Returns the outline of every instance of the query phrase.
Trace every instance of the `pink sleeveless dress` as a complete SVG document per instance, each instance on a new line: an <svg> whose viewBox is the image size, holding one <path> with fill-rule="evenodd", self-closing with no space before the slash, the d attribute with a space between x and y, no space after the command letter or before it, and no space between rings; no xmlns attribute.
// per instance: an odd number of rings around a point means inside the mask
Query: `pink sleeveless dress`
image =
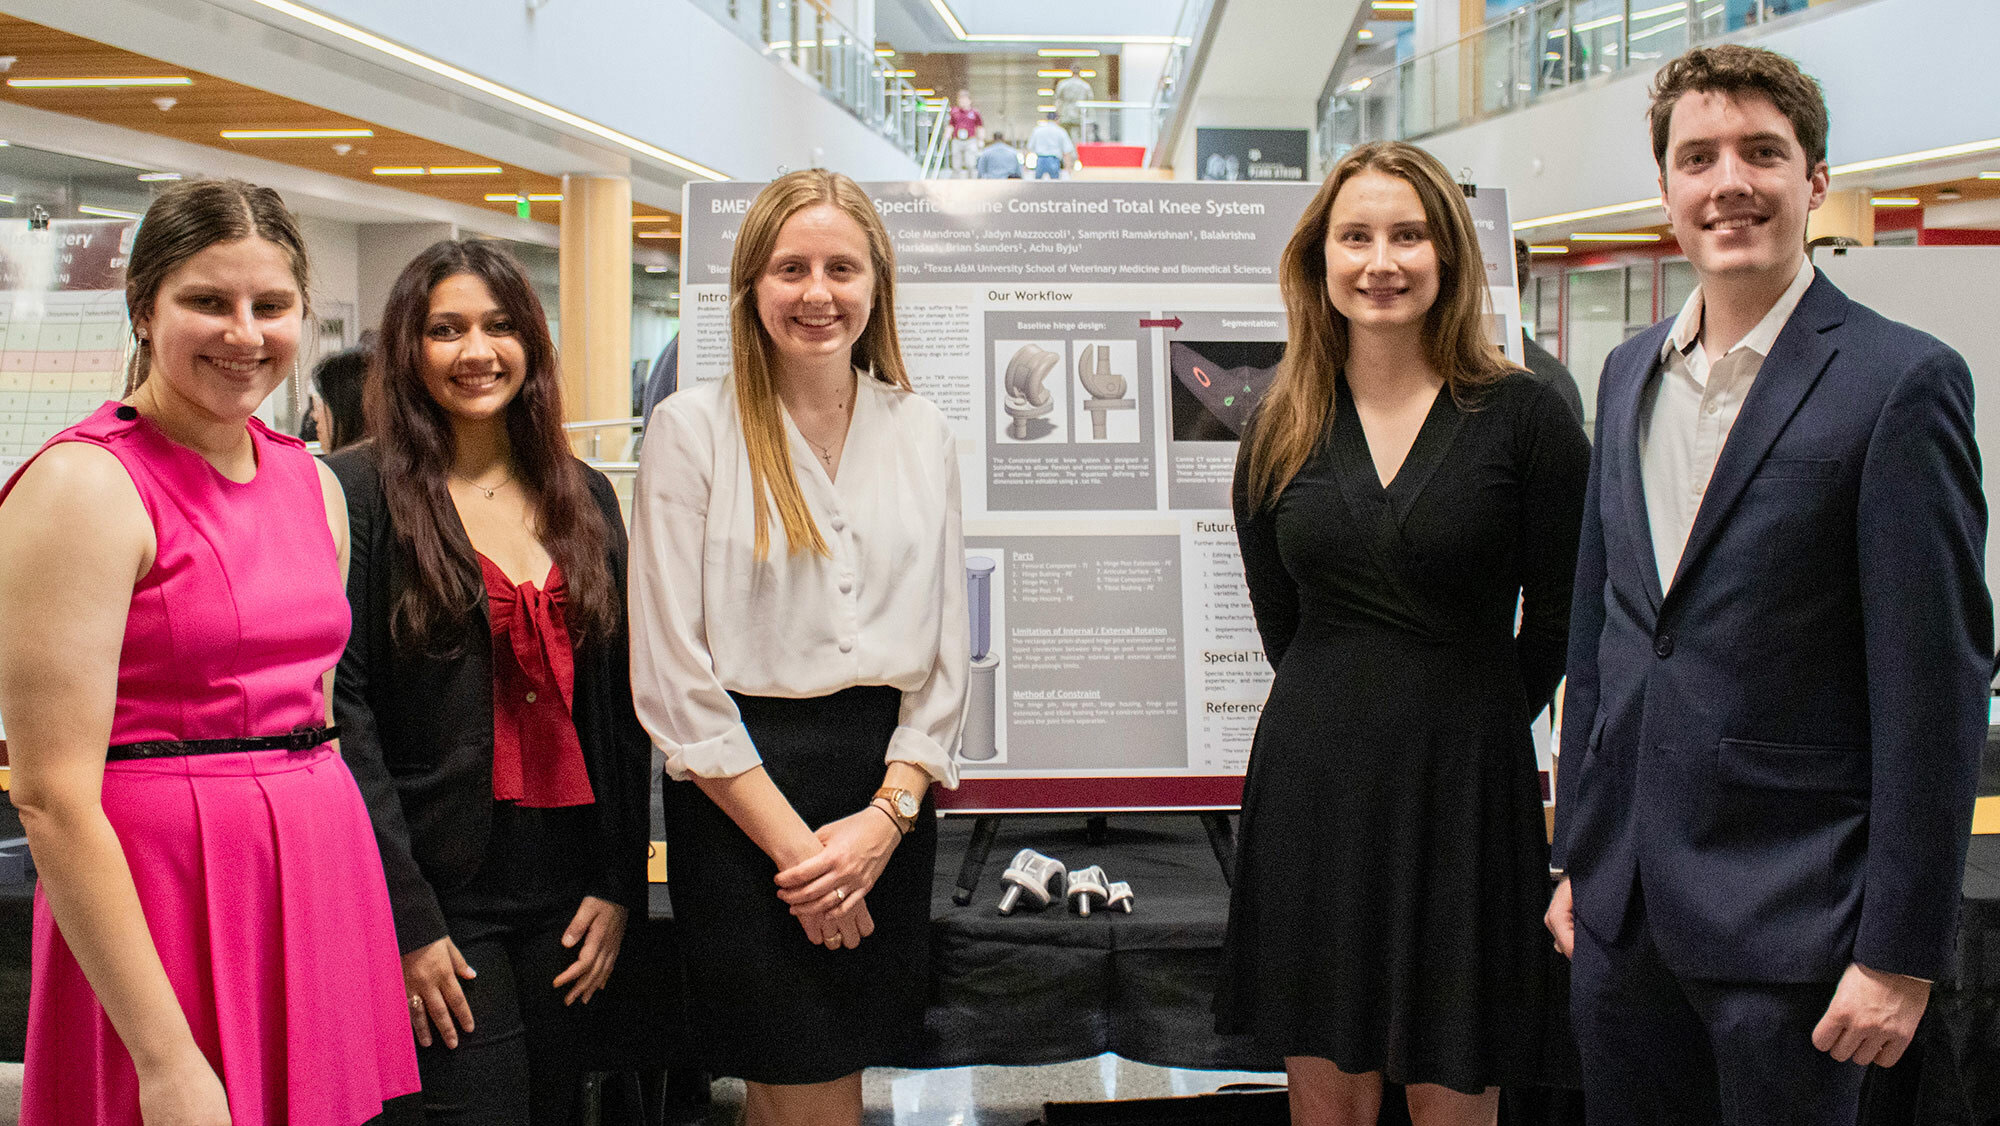
<svg viewBox="0 0 2000 1126"><path fill-rule="evenodd" d="M344 761L330 743L304 753L280 750L107 762L101 800L132 870L149 930L196 1039L225 1084L234 1126L355 1126L381 1114L383 1101L418 1090L418 1074L384 876L366 809ZM137 487L158 537L157 562L134 588L120 661L112 743L274 735L327 722L321 675L338 662L349 631L349 612L314 461L298 441L249 423L259 463L254 480L237 485L131 410L110 402L50 442L90 442L116 455ZM26 1126L140 1123L135 1068L38 892L35 900L31 992L21 1122Z"/></svg>

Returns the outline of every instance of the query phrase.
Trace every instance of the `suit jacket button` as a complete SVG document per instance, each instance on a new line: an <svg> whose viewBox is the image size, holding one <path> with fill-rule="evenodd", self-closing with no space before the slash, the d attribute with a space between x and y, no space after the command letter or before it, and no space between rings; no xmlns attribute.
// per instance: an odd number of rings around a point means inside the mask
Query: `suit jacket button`
<svg viewBox="0 0 2000 1126"><path fill-rule="evenodd" d="M1674 639L1670 633L1662 633L1656 637L1654 652L1658 658L1665 659L1671 656L1674 650Z"/></svg>

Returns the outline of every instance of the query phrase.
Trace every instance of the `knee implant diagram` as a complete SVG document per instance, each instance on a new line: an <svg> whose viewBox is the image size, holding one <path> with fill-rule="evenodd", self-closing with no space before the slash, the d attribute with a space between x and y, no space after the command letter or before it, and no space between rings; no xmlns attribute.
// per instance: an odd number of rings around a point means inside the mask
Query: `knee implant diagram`
<svg viewBox="0 0 2000 1126"><path fill-rule="evenodd" d="M1039 436L1031 433L1031 422L1051 413L1054 406L1053 397L1043 382L1060 359L1060 354L1029 343L1018 349L1008 362L1004 375L1004 410L1013 419L1007 430L1011 437L1023 440ZM1046 423L1041 429L1046 433L1048 428Z"/></svg>
<svg viewBox="0 0 2000 1126"><path fill-rule="evenodd" d="M1112 369L1110 347L1106 345L1085 345L1081 349L1078 365L1078 377L1089 397L1084 400L1083 407L1091 415L1092 437L1101 441L1107 437L1106 417L1109 411L1136 409L1136 400L1124 396L1127 389L1127 379Z"/></svg>

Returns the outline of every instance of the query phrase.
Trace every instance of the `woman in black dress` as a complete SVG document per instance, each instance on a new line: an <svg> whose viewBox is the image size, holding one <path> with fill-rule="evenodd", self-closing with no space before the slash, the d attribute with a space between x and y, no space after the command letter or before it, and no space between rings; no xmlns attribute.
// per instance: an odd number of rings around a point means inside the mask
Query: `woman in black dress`
<svg viewBox="0 0 2000 1126"><path fill-rule="evenodd" d="M1412 146L1386 141L1355 148L1335 168L1290 240L1280 266L1290 325L1286 358L1240 449L1234 491L1238 533L1256 621L1276 675L1250 757L1218 1023L1285 1056L1296 1123L1375 1123L1384 1080L1404 1084L1417 1125L1493 1123L1499 1087L1544 1079L1561 1027L1553 953L1540 927L1548 852L1529 722L1548 704L1561 673L1589 446L1558 394L1509 364L1485 335L1483 264L1462 194L1437 160Z"/></svg>

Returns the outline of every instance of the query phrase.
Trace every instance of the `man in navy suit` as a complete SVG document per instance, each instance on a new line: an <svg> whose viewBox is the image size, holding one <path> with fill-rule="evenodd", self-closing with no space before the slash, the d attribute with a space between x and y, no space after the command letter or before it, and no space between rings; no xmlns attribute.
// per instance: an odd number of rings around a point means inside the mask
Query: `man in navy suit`
<svg viewBox="0 0 2000 1126"><path fill-rule="evenodd" d="M1992 667L1992 611L1982 572L1985 524L1970 375L1962 358L1937 340L1852 302L1810 266L1803 249L1807 215L1827 193L1826 110L1817 84L1782 55L1730 44L1693 50L1659 71L1650 114L1664 207L1700 284L1678 316L1622 344L1605 362L1575 591L1553 858L1560 881L1547 916L1559 949L1573 956L1573 1009L1590 1123L1840 1124L1854 1122L1864 1064L1893 1064L1907 1046L1951 948Z"/></svg>

